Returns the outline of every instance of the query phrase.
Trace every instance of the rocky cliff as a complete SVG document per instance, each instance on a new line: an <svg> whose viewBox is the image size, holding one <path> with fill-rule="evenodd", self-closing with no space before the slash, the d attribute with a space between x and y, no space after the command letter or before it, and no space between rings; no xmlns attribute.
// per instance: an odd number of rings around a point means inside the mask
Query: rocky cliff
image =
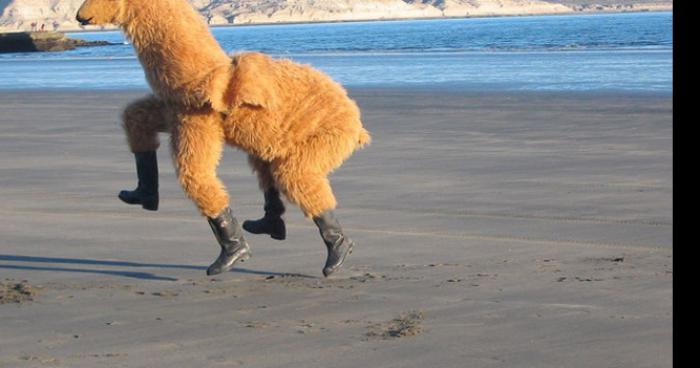
<svg viewBox="0 0 700 368"><path fill-rule="evenodd" d="M189 0L212 25L297 22L336 21L476 16L543 14L579 12L616 11L672 10L672 0ZM0 31L38 30L43 26L45 30L76 30L80 28L74 17L83 0L0 0Z"/></svg>

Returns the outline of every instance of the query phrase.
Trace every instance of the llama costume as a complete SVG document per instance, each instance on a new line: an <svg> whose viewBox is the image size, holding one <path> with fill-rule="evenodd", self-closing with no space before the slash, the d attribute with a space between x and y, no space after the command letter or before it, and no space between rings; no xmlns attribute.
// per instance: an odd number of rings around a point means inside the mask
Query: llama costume
<svg viewBox="0 0 700 368"><path fill-rule="evenodd" d="M76 17L83 24L118 24L132 42L154 95L130 103L123 113L123 124L130 148L135 156L139 184L134 191L123 191L118 195L124 202L142 205L145 209L156 210L158 206L158 180L156 151L159 146L158 132L171 133L171 150L178 178L186 194L208 220L221 247L220 255L206 272L211 275L230 270L235 262L250 257L250 249L232 212L224 185L215 173L226 142L247 152L265 198L265 216L257 221L245 221L243 228L255 234L268 234L276 239L285 239L283 194L317 224L329 253L322 273L327 276L339 269L354 243L345 234L332 212L337 203L327 176L355 151L370 141L370 134L362 127L359 108L342 87L324 74L310 67L285 60L275 60L261 53L246 53L231 57L221 49L201 17L185 0L85 0Z"/></svg>

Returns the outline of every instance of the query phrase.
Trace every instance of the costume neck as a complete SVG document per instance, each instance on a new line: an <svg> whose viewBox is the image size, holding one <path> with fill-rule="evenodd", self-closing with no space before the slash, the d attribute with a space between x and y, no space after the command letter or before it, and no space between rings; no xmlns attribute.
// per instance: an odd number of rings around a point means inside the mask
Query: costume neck
<svg viewBox="0 0 700 368"><path fill-rule="evenodd" d="M141 1L138 8L127 10L122 28L132 43L145 72L147 80L156 94L166 99L175 90L191 88L202 89L202 81L208 78L213 71L231 64L231 60L213 37L206 23L191 5L184 0Z"/></svg>

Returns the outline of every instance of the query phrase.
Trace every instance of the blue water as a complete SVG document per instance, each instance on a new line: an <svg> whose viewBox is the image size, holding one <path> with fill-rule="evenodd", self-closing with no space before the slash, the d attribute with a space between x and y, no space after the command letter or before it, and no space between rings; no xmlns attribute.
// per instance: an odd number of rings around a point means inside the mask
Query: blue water
<svg viewBox="0 0 700 368"><path fill-rule="evenodd" d="M586 15L542 16L377 22L224 27L211 29L225 51L233 52L255 50L313 65L349 87L448 87L468 90L611 91L672 92L672 63L673 59L672 12ZM120 32L76 32L69 36L90 40L108 40L119 45L85 48L65 52L0 54L0 89L126 89L147 87L142 71L131 47Z"/></svg>

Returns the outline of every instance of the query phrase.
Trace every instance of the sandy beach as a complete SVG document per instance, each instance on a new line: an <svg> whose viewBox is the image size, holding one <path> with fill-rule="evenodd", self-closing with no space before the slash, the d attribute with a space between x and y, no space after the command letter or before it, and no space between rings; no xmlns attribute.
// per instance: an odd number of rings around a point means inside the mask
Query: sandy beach
<svg viewBox="0 0 700 368"><path fill-rule="evenodd" d="M353 155L331 178L340 204L336 214L358 244L342 270L327 280L320 274L326 254L315 225L290 205L287 240L280 242L267 237L246 234L254 255L234 271L211 278L204 271L220 252L209 227L180 189L169 156L166 135L160 150L161 210L151 213L122 203L115 197L120 189L132 189L136 181L134 165L119 124L120 108L146 91L111 91L0 92L0 367L597 367L672 367L672 226L672 98L660 95L571 93L494 93L351 89L361 107L366 127L373 133L373 145ZM218 172L230 191L234 211L239 220L260 217L263 198L243 153L228 147Z"/></svg>

